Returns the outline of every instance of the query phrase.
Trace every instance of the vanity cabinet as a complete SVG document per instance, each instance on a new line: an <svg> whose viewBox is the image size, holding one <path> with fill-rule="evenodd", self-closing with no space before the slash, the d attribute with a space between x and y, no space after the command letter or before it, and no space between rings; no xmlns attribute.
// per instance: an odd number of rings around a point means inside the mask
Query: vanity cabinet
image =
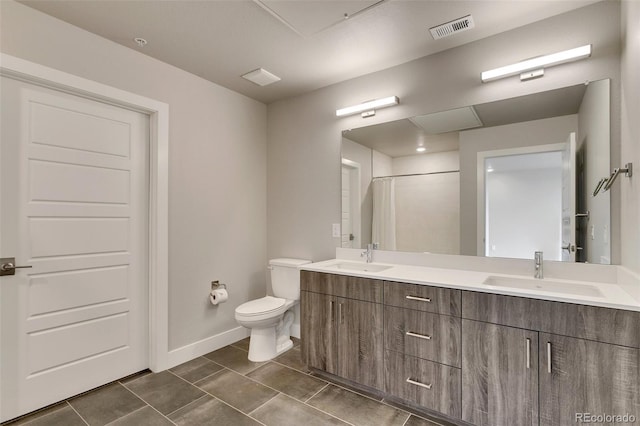
<svg viewBox="0 0 640 426"><path fill-rule="evenodd" d="M482 426L513 425L538 425L538 333L533 331L462 319L462 419L472 424Z"/></svg>
<svg viewBox="0 0 640 426"><path fill-rule="evenodd" d="M460 368L461 366L460 341L461 327L460 318L451 316L434 314L407 309L392 307L384 305L384 334L385 348L421 358Z"/></svg>
<svg viewBox="0 0 640 426"><path fill-rule="evenodd" d="M338 374L337 365L337 349L334 306L336 302L335 297L328 295L305 291L301 291L301 314L302 318L301 323L301 347L303 356L308 366L322 370L332 374Z"/></svg>
<svg viewBox="0 0 640 426"><path fill-rule="evenodd" d="M640 328L640 319L636 312L465 291L462 296L463 303L462 316L462 419L473 424L488 425L538 424L542 426L575 424L577 413L620 415L630 414L640 418L640 351L637 340Z"/></svg>
<svg viewBox="0 0 640 426"><path fill-rule="evenodd" d="M464 318L561 335L632 347L640 348L640 312L568 303L469 291L462 291L462 310Z"/></svg>
<svg viewBox="0 0 640 426"><path fill-rule="evenodd" d="M576 413L620 415L630 414L640 419L640 349L544 333L540 333L539 345L540 371L539 375L540 393L540 426L576 424ZM640 328L635 331L640 333Z"/></svg>
<svg viewBox="0 0 640 426"><path fill-rule="evenodd" d="M384 392L386 396L431 412L438 412L454 422L484 426L550 426L575 424L579 414L640 417L640 312L494 294L307 271L301 271L302 352L308 366Z"/></svg>
<svg viewBox="0 0 640 426"><path fill-rule="evenodd" d="M361 278L307 271L301 271L302 354L309 367L313 367L369 387L382 390L384 381L383 370L383 330L382 281Z"/></svg>
<svg viewBox="0 0 640 426"><path fill-rule="evenodd" d="M385 392L410 403L457 418L461 417L460 393L461 389L461 321L460 317L461 295L459 290L448 289L429 286L384 281L384 292Z"/></svg>
<svg viewBox="0 0 640 426"><path fill-rule="evenodd" d="M461 313L461 291L459 290L423 285L404 283L386 281L384 284L384 304L390 306L405 308L415 310L460 317Z"/></svg>
<svg viewBox="0 0 640 426"><path fill-rule="evenodd" d="M460 418L460 411L461 373L460 369L386 349L385 354L385 393L418 406L442 413L452 418Z"/></svg>

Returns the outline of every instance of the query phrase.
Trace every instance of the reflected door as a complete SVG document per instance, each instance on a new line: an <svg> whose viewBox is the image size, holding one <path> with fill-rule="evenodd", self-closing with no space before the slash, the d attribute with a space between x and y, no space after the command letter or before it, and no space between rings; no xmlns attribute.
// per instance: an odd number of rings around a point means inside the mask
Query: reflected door
<svg viewBox="0 0 640 426"><path fill-rule="evenodd" d="M361 221L360 168L360 164L347 159L342 159L342 180L341 189L342 195L341 210L341 247L346 248L361 248Z"/></svg>
<svg viewBox="0 0 640 426"><path fill-rule="evenodd" d="M572 132L568 137L565 148L562 153L562 261L576 262L576 226L575 222L576 216L576 154L576 135Z"/></svg>
<svg viewBox="0 0 640 426"><path fill-rule="evenodd" d="M563 166L562 162L565 144L539 145L527 152L523 149L488 152L484 160L483 182L484 186L484 252L486 256L531 259L536 251L544 251L544 259L562 261L563 181Z"/></svg>

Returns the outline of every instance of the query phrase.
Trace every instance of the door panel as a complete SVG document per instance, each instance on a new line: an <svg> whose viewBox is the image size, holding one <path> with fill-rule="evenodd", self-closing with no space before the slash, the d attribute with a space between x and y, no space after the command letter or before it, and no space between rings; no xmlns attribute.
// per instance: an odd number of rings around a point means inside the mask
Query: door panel
<svg viewBox="0 0 640 426"><path fill-rule="evenodd" d="M130 226L128 218L34 218L29 218L29 236L31 243L30 257L34 258L58 256L73 255L87 256L101 253L118 252L127 252Z"/></svg>
<svg viewBox="0 0 640 426"><path fill-rule="evenodd" d="M18 265L30 265L33 269L18 269L15 275L0 277L2 353L0 420L6 420L138 371L147 367L148 311L147 241L148 236L148 117L139 113L2 77L1 199L0 210L0 256L15 257Z"/></svg>
<svg viewBox="0 0 640 426"><path fill-rule="evenodd" d="M29 104L30 112L33 119L30 123L33 143L112 155L123 157L129 157L130 149L130 128L127 122L121 122L112 117L105 117L100 105L84 106L82 110L62 108L57 105L46 104L37 100ZM91 138L82 137L87 134L91 134Z"/></svg>
<svg viewBox="0 0 640 426"><path fill-rule="evenodd" d="M538 366L537 357L538 333L532 331L467 320L462 319L462 419L475 425L486 426L538 425Z"/></svg>
<svg viewBox="0 0 640 426"><path fill-rule="evenodd" d="M301 291L301 322L302 328L301 332L302 340L301 344L303 358L309 367L317 368L333 374L337 373L336 331L335 328L335 299L333 296L304 291Z"/></svg>
<svg viewBox="0 0 640 426"><path fill-rule="evenodd" d="M52 368L62 366L68 363L111 350L116 350L127 346L127 313L119 313L111 316L89 320L33 332L28 334L28 348L29 371L34 375ZM76 342L82 342L81 346ZM43 357L44 352L47 356Z"/></svg>
<svg viewBox="0 0 640 426"><path fill-rule="evenodd" d="M541 333L539 354L540 360L540 425L564 425L578 423L576 413L590 413L594 415L632 415L640 419L640 350L621 346L549 334Z"/></svg>
<svg viewBox="0 0 640 426"><path fill-rule="evenodd" d="M343 298L336 298L338 306L338 342L337 346L338 354L338 375L361 384L382 390L384 384L383 367L383 306L379 304Z"/></svg>
<svg viewBox="0 0 640 426"><path fill-rule="evenodd" d="M53 162L36 160L30 162L30 192L32 201L48 201L127 204L129 196L129 172L124 170L117 170L85 165L63 164ZM78 181L83 181L83 185L77 185Z"/></svg>
<svg viewBox="0 0 640 426"><path fill-rule="evenodd" d="M72 308L79 305L88 305L126 299L129 280L128 266L116 266L114 267L89 269L76 271L45 274L30 278L29 286L28 315L34 316ZM61 294L66 294L64 298L56 297Z"/></svg>

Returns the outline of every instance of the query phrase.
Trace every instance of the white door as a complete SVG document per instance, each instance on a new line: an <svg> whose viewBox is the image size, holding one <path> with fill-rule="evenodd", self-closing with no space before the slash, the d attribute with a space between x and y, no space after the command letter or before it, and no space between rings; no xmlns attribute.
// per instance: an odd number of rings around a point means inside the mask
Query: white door
<svg viewBox="0 0 640 426"><path fill-rule="evenodd" d="M561 143L479 153L479 177L478 216L483 221L479 223L479 229L482 233L479 240L484 242L483 252L486 256L531 259L535 251L543 251L545 260L562 261L563 173L563 161L566 144Z"/></svg>
<svg viewBox="0 0 640 426"><path fill-rule="evenodd" d="M0 168L0 258L15 257L15 264L32 269L15 269L15 275L0 276L1 361L0 374L0 420L6 420L146 368L148 363L148 269L147 264L148 218L148 117L140 113L2 77Z"/></svg>
<svg viewBox="0 0 640 426"><path fill-rule="evenodd" d="M352 217L351 212L351 178L350 169L343 164L341 174L341 247L346 248L358 248L353 245Z"/></svg>
<svg viewBox="0 0 640 426"><path fill-rule="evenodd" d="M563 152L562 195L562 261L576 262L576 248L575 244L576 240L576 226L575 222L576 214L576 140L575 133L571 132L568 138Z"/></svg>
<svg viewBox="0 0 640 426"><path fill-rule="evenodd" d="M342 173L341 184L342 194L341 211L342 215L341 220L341 247L346 248L361 248L362 241L361 230L361 183L360 164L342 157Z"/></svg>

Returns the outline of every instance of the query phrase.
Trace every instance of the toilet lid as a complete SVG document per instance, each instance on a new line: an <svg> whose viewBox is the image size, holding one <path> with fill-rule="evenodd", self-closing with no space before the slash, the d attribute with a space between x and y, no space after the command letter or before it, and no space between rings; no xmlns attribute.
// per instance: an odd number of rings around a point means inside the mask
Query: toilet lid
<svg viewBox="0 0 640 426"><path fill-rule="evenodd" d="M241 305L236 308L236 313L247 316L254 315L258 315L270 312L276 310L280 308L285 304L286 300L282 298L278 298L270 296L265 297L247 302Z"/></svg>

